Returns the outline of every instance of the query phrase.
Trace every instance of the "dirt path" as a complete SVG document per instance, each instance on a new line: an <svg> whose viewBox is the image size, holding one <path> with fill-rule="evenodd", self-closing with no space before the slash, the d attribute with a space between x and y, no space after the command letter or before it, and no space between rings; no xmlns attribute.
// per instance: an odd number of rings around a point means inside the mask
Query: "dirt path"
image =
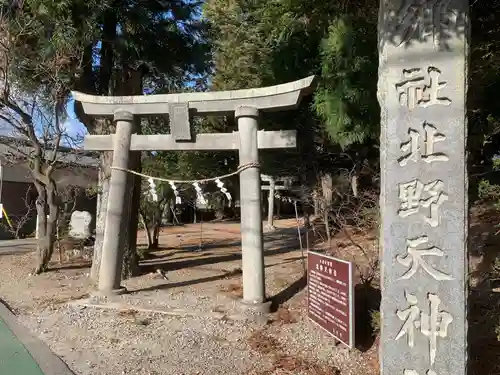
<svg viewBox="0 0 500 375"><path fill-rule="evenodd" d="M2 275L0 295L13 306L23 323L49 345L53 351L63 358L77 374L233 374L267 374L322 375L339 373L346 375L377 374L374 348L370 344L364 349L373 348L363 353L357 350L350 352L341 347L336 347L333 340L306 319L304 263L300 249L294 220L279 220L276 224L279 230L265 235L266 288L277 309L266 326L233 319L231 315L241 297L241 251L239 241L239 224L231 223L203 224L203 249L197 252L200 236L199 225L164 229L160 241L164 248L147 255L141 266L143 275L124 282L130 293L122 297L120 310L104 310L75 305L73 301L85 299L92 287L88 281L89 264L73 262L44 275L28 278L33 262L33 254L0 255L0 271ZM156 269L165 270L167 279L163 278Z"/></svg>

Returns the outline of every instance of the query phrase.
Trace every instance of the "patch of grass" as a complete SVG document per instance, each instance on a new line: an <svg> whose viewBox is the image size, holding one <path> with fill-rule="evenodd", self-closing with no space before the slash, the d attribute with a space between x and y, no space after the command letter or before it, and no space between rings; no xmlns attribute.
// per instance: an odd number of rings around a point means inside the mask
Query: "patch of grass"
<svg viewBox="0 0 500 375"><path fill-rule="evenodd" d="M340 375L341 373L339 369L335 367L331 367L323 364L314 363L310 361L299 356L281 355L275 359L274 366L274 370L284 370L292 374L296 374L300 373L306 375Z"/></svg>
<svg viewBox="0 0 500 375"><path fill-rule="evenodd" d="M275 278L274 282L273 282L276 287L281 289L285 289L289 284L289 282L287 279L281 278L277 277L279 278Z"/></svg>
<svg viewBox="0 0 500 375"><path fill-rule="evenodd" d="M133 309L129 309L127 310L123 310L118 312L118 315L124 317L135 317L138 312L139 311L137 311Z"/></svg>
<svg viewBox="0 0 500 375"><path fill-rule="evenodd" d="M220 289L222 292L229 293L232 297L237 298L242 298L243 296L243 288L241 282L239 283L232 283L228 285L222 285Z"/></svg>
<svg viewBox="0 0 500 375"><path fill-rule="evenodd" d="M118 312L118 316L120 316L127 319L130 323L132 323L143 326L148 326L152 323L150 318L141 318L137 316L139 312L133 309L129 309L127 310L123 310Z"/></svg>
<svg viewBox="0 0 500 375"><path fill-rule="evenodd" d="M370 310L370 324L374 335L378 335L380 332L381 319L380 315L380 311L376 310L372 310L371 312Z"/></svg>
<svg viewBox="0 0 500 375"><path fill-rule="evenodd" d="M136 319L136 324L140 325L147 326L151 324L151 320L147 318L143 319Z"/></svg>
<svg viewBox="0 0 500 375"><path fill-rule="evenodd" d="M251 348L255 351L272 358L272 368L258 372L258 375L268 375L275 374L278 369L280 374L288 374L293 375L297 374L310 375L341 375L341 371L337 368L318 363L313 362L298 355L294 356L285 353L281 344L273 337L261 330L255 332L249 337L248 342Z"/></svg>
<svg viewBox="0 0 500 375"><path fill-rule="evenodd" d="M248 342L251 349L264 355L277 354L282 351L281 344L273 337L269 335L262 331L256 331L248 338Z"/></svg>
<svg viewBox="0 0 500 375"><path fill-rule="evenodd" d="M242 273L242 269L238 267L231 270L223 269L221 270L226 274L225 277L227 279L228 279L237 275L241 275Z"/></svg>
<svg viewBox="0 0 500 375"><path fill-rule="evenodd" d="M155 257L153 253L154 250L160 250L158 249L150 249L146 246L142 246L137 249L137 253L140 260L144 260L148 259L153 258Z"/></svg>
<svg viewBox="0 0 500 375"><path fill-rule="evenodd" d="M59 297L61 296L51 297L45 297L37 299L36 302L38 306L42 308L50 306L55 306L67 303L74 300L78 300L81 299L86 298L90 295L88 293L84 293L79 295L73 296Z"/></svg>
<svg viewBox="0 0 500 375"><path fill-rule="evenodd" d="M296 313L292 312L288 308L284 307L279 307L276 313L276 322L280 324L292 324L297 322L297 317Z"/></svg>
<svg viewBox="0 0 500 375"><path fill-rule="evenodd" d="M215 307L211 310L214 312L222 313L226 313L225 307L224 306L220 306L220 305Z"/></svg>

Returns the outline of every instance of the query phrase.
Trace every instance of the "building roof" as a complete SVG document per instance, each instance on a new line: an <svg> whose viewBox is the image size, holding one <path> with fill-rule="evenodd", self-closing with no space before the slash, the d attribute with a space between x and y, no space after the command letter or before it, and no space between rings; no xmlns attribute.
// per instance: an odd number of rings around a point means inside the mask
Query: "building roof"
<svg viewBox="0 0 500 375"><path fill-rule="evenodd" d="M61 164L54 172L54 177L57 184L64 186L71 185L85 187L97 185L99 161L98 154L86 152L65 147L61 147L57 150L58 154L57 159ZM5 182L18 182L31 183L33 180L29 167L29 161L26 160L28 155L34 151L27 140L19 138L0 136L0 164L2 167L2 180ZM53 154L54 150L47 150L44 155L49 159Z"/></svg>
<svg viewBox="0 0 500 375"><path fill-rule="evenodd" d="M76 164L80 166L85 166L99 168L99 154L94 152L90 152L82 150L60 146L57 151L61 155L57 158L63 163ZM29 154L33 152L33 148L30 144L28 140L20 138L4 136L0 136L0 159L9 158L9 154L13 154L15 159L16 155L22 158L23 154ZM49 158L52 156L54 151L51 148L46 151L46 157Z"/></svg>

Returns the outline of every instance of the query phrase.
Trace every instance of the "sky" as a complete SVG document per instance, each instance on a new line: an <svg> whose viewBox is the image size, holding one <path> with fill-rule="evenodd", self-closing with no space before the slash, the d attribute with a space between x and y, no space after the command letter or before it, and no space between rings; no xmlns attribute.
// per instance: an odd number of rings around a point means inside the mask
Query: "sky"
<svg viewBox="0 0 500 375"><path fill-rule="evenodd" d="M86 127L78 120L76 115L74 111L74 100L71 98L66 106L67 118L63 125L65 132L70 139L83 139L84 135L88 134Z"/></svg>
<svg viewBox="0 0 500 375"><path fill-rule="evenodd" d="M74 106L74 101L72 98L68 103L66 107L67 114L67 118L62 125L63 130L64 128L64 133L68 138L72 140L71 143L63 141L63 145L68 146L82 146L81 141L83 141L83 136L88 134L87 130L83 124L78 120L76 115L73 110ZM0 135L7 136L18 136L20 135L15 133L11 125L10 125L4 121L0 121ZM35 127L37 132L41 132L42 128L42 124L36 124ZM78 140L76 139L81 140L76 145L74 140Z"/></svg>
<svg viewBox="0 0 500 375"><path fill-rule="evenodd" d="M83 124L78 120L76 115L74 111L74 101L71 97L66 106L67 118L62 125L64 129L65 133L69 139L73 140L78 139L82 141L84 135L88 134L87 130ZM0 122L0 135L14 135L10 126L1 121ZM184 84L188 87L194 87L197 77L192 77L192 80L187 80ZM98 58L98 54L95 54L94 59L95 59L94 63L97 65L99 63ZM200 19L201 15L201 11L200 13L195 14L194 19ZM182 24L178 22L178 26L182 28ZM66 146L70 146L67 142L63 142ZM97 45L97 48L100 48L100 41ZM39 125L37 130L40 131L41 125ZM82 147L81 141L78 146ZM145 94L149 94L146 91ZM196 0L192 0L193 2Z"/></svg>

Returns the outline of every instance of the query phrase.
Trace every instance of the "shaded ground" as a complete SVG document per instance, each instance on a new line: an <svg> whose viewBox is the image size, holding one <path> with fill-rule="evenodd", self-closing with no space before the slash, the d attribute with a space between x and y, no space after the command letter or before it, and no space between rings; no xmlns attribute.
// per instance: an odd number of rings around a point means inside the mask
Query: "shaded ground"
<svg viewBox="0 0 500 375"><path fill-rule="evenodd" d="M471 223L469 233L469 245L471 280L471 287L469 297L469 328L468 332L470 353L469 372L473 375L500 375L500 343L498 339L500 323L500 294L498 289L498 283L492 282L500 277L499 270L496 266L496 259L500 253L500 235L496 234L498 230L499 215L497 211L483 207L475 207L471 213Z"/></svg>
<svg viewBox="0 0 500 375"><path fill-rule="evenodd" d="M341 373L345 375L375 374L377 370L373 357L375 348L349 352L308 321L306 313L304 261L299 245L295 220L279 220L276 224L279 230L265 235L267 291L275 311L267 325L263 326L231 318L242 295L241 278L241 252L239 244L239 225L234 223L203 224L203 250L197 253L200 235L200 225L164 229L160 241L165 248L147 255L141 266L145 274L124 282L131 293L122 297L117 310L105 310L86 307L82 305L91 289L88 279L89 266L85 262L65 264L46 275L27 277L33 263L33 254L1 255L0 271L3 276L0 293L13 307L24 324L37 334L79 374L253 374L257 375L272 374L316 375ZM165 270L167 279L163 278L158 269Z"/></svg>
<svg viewBox="0 0 500 375"><path fill-rule="evenodd" d="M88 263L73 262L45 275L28 277L33 261L33 254L0 255L0 271L2 275L0 294L16 309L24 323L44 340L80 374L114 374L118 373L171 374L306 374L310 375L335 374L369 375L378 373L378 341L373 333L370 312L379 309L380 295L378 284L378 248L376 232L364 233L350 228L336 235L329 246L312 233L302 235L303 244L316 242L314 250L325 252L356 263L356 334L357 350L349 352L309 322L306 316L304 261L300 249L294 220L281 220L276 223L279 229L265 236L266 260L266 287L275 312L265 327L231 319L241 294L241 254L238 223L203 223L201 236L203 245L200 252L200 224L163 229L160 242L164 248L147 254L141 265L143 275L124 282L131 293L122 297L119 310L101 310L66 303L85 300L91 287L88 280ZM499 344L496 331L500 321L500 295L490 281L499 275L495 267L496 258L500 253L500 238L496 233L497 213L480 207L472 209L469 236L471 283L469 303L469 321L470 375L500 375ZM145 241L144 234L139 233L139 241ZM166 280L157 270L165 271Z"/></svg>

